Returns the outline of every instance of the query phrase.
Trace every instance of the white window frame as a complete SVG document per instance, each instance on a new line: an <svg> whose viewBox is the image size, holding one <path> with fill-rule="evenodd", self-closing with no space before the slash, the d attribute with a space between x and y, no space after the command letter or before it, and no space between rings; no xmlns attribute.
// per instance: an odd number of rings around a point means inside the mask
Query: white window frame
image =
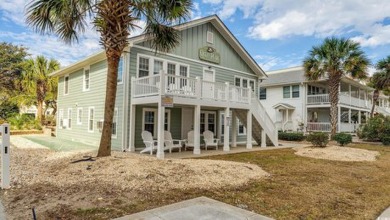
<svg viewBox="0 0 390 220"><path fill-rule="evenodd" d="M210 114L214 114L214 120L215 118L214 125L214 135L217 135L217 113L214 111L201 111L201 115L202 113L205 114L205 131L208 130L208 124L209 126L208 119L208 115ZM201 134L202 137L203 133L203 131ZM199 119L200 121L200 118Z"/></svg>
<svg viewBox="0 0 390 220"><path fill-rule="evenodd" d="M91 78L90 67L88 66L89 67L85 67L83 71L83 91L89 91L91 86ZM86 88L86 71L88 71L88 88Z"/></svg>
<svg viewBox="0 0 390 220"><path fill-rule="evenodd" d="M67 113L68 111L68 116L67 121L68 119L67 129L71 130L72 128L72 108L68 108L67 111L68 109Z"/></svg>
<svg viewBox="0 0 390 220"><path fill-rule="evenodd" d="M76 122L77 120L77 125L82 125L82 121L83 109L82 107L78 107L77 110L77 117ZM80 115L80 111L81 109L81 113Z"/></svg>
<svg viewBox="0 0 390 220"><path fill-rule="evenodd" d="M253 92L255 91L256 83L255 79L252 79L247 77L239 76L235 75L234 78L234 84L232 85L236 86L236 79L240 79L240 85L239 87L247 88L251 86L250 85L251 83L249 82L253 82L253 88L251 88ZM243 80L247 80L247 87L243 87Z"/></svg>
<svg viewBox="0 0 390 220"><path fill-rule="evenodd" d="M283 99L299 99L301 96L301 89L299 84L293 84L295 85L283 86L282 87L282 95ZM293 86L298 86L298 95L300 96L296 97L293 97ZM284 97L284 89L285 87L289 87L289 97Z"/></svg>
<svg viewBox="0 0 390 220"><path fill-rule="evenodd" d="M59 109L58 117L58 121L59 129L63 129L64 112L63 109ZM61 122L62 120L62 124Z"/></svg>
<svg viewBox="0 0 390 220"><path fill-rule="evenodd" d="M87 128L88 132L92 133L94 132L95 124L94 126L96 115L95 108L93 107L89 107L88 110L88 121ZM90 129L91 114L90 114L92 109L93 113L92 124L92 129Z"/></svg>
<svg viewBox="0 0 390 220"><path fill-rule="evenodd" d="M155 115L153 123L154 124L153 135L154 138L157 138L157 132L158 114L158 109L154 108L143 108L142 115L142 131L144 130L145 124L145 112L151 111L149 112L154 112ZM170 109L165 109L165 113L167 113L168 121L167 120L168 127L168 131L170 131L171 125L171 113ZM165 120L164 122L164 128L165 126Z"/></svg>
<svg viewBox="0 0 390 220"><path fill-rule="evenodd" d="M68 95L69 93L69 82L70 78L68 73L67 75L64 76L64 95ZM65 79L67 78L68 80Z"/></svg>
<svg viewBox="0 0 390 220"><path fill-rule="evenodd" d="M214 36L213 32L209 31L207 31L206 38L206 42L212 44L214 43Z"/></svg>
<svg viewBox="0 0 390 220"><path fill-rule="evenodd" d="M112 134L112 138L116 139L117 138L118 130L118 115L119 113L118 108L115 108L114 111L113 121L113 125L111 126L114 126L114 119L115 121L115 134Z"/></svg>
<svg viewBox="0 0 390 220"><path fill-rule="evenodd" d="M121 75L121 79L122 80L118 81L119 77L117 80L117 84L123 84L124 78L125 64L125 60L123 54L120 58L120 59L118 63L118 77L119 75L119 68L122 60L122 64L121 67L122 65L121 69L122 67Z"/></svg>
<svg viewBox="0 0 390 220"><path fill-rule="evenodd" d="M139 65L140 59L141 57L149 60L149 65L148 76L143 76L145 77L149 77L155 75L154 72L154 60L162 61L163 63L163 69L164 73L167 73L168 67L168 63L175 64L175 74L176 76L180 76L180 66L184 66L187 67L187 77L190 77L190 65L184 63L176 62L171 60L165 59L159 58L161 57L156 57L143 54L137 54L137 67L136 74L137 78L141 78L139 76Z"/></svg>

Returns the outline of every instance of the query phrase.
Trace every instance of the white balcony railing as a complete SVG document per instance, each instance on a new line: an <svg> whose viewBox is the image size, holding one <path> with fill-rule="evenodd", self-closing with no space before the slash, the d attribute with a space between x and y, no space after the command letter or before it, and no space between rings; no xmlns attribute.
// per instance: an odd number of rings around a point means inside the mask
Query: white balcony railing
<svg viewBox="0 0 390 220"><path fill-rule="evenodd" d="M163 81L161 81L161 74L152 76L139 78L132 78L132 98L138 98L151 96L164 95L180 96L184 97L214 100L221 101L225 101L249 104L251 102L252 92L250 88L246 88L234 86L227 83L205 81L198 78L191 78L182 76L163 74Z"/></svg>
<svg viewBox="0 0 390 220"><path fill-rule="evenodd" d="M307 98L307 104L326 104L330 103L329 98L329 94L320 94L316 95L308 95Z"/></svg>
<svg viewBox="0 0 390 220"><path fill-rule="evenodd" d="M315 131L326 132L330 132L331 130L331 124L327 122L308 122L307 125L307 131Z"/></svg>
<svg viewBox="0 0 390 220"><path fill-rule="evenodd" d="M350 123L340 123L340 132L354 133L358 127L358 124Z"/></svg>
<svg viewBox="0 0 390 220"><path fill-rule="evenodd" d="M340 93L339 96L339 103L341 104L358 107L363 108L371 108L371 106L368 100L365 100L351 96L345 93ZM320 94L316 95L308 95L307 98L307 104L310 105L315 105L330 104L329 94Z"/></svg>

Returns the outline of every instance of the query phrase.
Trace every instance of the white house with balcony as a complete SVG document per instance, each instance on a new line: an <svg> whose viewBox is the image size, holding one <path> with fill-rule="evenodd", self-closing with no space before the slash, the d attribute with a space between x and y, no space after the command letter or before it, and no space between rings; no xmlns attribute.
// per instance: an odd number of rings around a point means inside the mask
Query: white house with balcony
<svg viewBox="0 0 390 220"><path fill-rule="evenodd" d="M176 26L180 36L180 44L169 53L162 53L151 48L151 42L144 34L129 39L129 45L125 50L119 64L117 89L112 134L112 149L121 150L138 151L145 148L145 142L142 137L142 133L147 130L157 142L157 157L164 158L164 132L169 131L174 139L189 139L188 134L193 133L193 154L200 154L204 144L202 134L207 130L212 132L225 152L240 143L251 149L256 141L258 145L266 146L266 135L274 145L278 145L277 129L258 98L258 90L259 82L268 77L218 17L213 15ZM52 74L59 77L58 96L58 118L57 137L98 145L101 135L101 129L104 113L104 104L107 64L104 52L100 52Z"/></svg>
<svg viewBox="0 0 390 220"><path fill-rule="evenodd" d="M289 131L321 131L326 132L331 130L330 119L330 105L327 79L321 79L317 81L309 81L305 78L303 66L267 72L268 78L260 83L259 96L261 102L274 122L278 130ZM361 82L347 77L343 77L339 88L338 119L338 123L337 132L345 132L354 133L359 126L365 122L370 113L372 105L372 95L373 89ZM390 106L389 97L381 95L375 109L377 113L381 113L386 115L390 115Z"/></svg>

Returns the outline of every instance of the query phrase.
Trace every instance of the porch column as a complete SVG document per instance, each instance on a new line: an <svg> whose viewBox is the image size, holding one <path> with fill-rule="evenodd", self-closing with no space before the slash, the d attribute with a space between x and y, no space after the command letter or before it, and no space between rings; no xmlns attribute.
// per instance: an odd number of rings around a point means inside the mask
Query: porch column
<svg viewBox="0 0 390 220"><path fill-rule="evenodd" d="M129 149L131 152L135 152L135 125L136 117L135 119L136 109L136 105L131 105L130 110L130 119L129 140L129 145L130 143Z"/></svg>
<svg viewBox="0 0 390 220"><path fill-rule="evenodd" d="M157 158L160 159L164 159L164 131L165 113L165 106L164 108L161 104L161 100L159 100L158 107L158 114L157 133L158 137L157 140L158 144L157 149Z"/></svg>
<svg viewBox="0 0 390 220"><path fill-rule="evenodd" d="M247 139L246 148L248 149L252 149L252 113L250 109L247 112L247 122L246 131Z"/></svg>
<svg viewBox="0 0 390 220"><path fill-rule="evenodd" d="M232 111L232 147L237 147L237 117L235 111Z"/></svg>
<svg viewBox="0 0 390 220"><path fill-rule="evenodd" d="M340 129L341 125L340 127L341 119L341 108L342 107L338 106L338 115L337 128L337 132L340 132Z"/></svg>
<svg viewBox="0 0 390 220"><path fill-rule="evenodd" d="M200 148L200 117L201 109L200 105L196 105L194 111L194 148L193 153L195 154L199 154L201 153Z"/></svg>
<svg viewBox="0 0 390 220"><path fill-rule="evenodd" d="M264 129L262 129L261 132L261 147L266 147L266 134Z"/></svg>
<svg viewBox="0 0 390 220"><path fill-rule="evenodd" d="M223 151L230 151L229 143L230 133L228 124L228 120L227 120L230 115L230 108L228 107L226 108L225 109L225 115L224 113L225 117L224 130L224 142Z"/></svg>
<svg viewBox="0 0 390 220"><path fill-rule="evenodd" d="M359 109L358 114L358 123L360 126L361 122L361 112Z"/></svg>
<svg viewBox="0 0 390 220"><path fill-rule="evenodd" d="M349 109L348 112L348 123L351 123L351 109Z"/></svg>

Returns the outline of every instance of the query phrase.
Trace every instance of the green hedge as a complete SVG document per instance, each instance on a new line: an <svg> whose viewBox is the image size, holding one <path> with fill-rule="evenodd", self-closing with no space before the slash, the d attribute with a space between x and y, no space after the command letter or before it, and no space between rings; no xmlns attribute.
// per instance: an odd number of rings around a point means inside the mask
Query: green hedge
<svg viewBox="0 0 390 220"><path fill-rule="evenodd" d="M329 141L329 138L327 133L319 132L314 132L312 133L311 133L306 137L307 141L311 142L315 147L326 147Z"/></svg>
<svg viewBox="0 0 390 220"><path fill-rule="evenodd" d="M352 142L352 136L351 134L343 133L338 133L334 135L333 139L339 144L342 146L346 145Z"/></svg>
<svg viewBox="0 0 390 220"><path fill-rule="evenodd" d="M279 140L294 141L303 141L305 138L304 134L302 133L304 132L279 132L278 134Z"/></svg>
<svg viewBox="0 0 390 220"><path fill-rule="evenodd" d="M369 141L380 141L385 145L390 145L390 116L384 116L380 114L369 119L365 125L360 128L359 129L357 133L359 138Z"/></svg>

